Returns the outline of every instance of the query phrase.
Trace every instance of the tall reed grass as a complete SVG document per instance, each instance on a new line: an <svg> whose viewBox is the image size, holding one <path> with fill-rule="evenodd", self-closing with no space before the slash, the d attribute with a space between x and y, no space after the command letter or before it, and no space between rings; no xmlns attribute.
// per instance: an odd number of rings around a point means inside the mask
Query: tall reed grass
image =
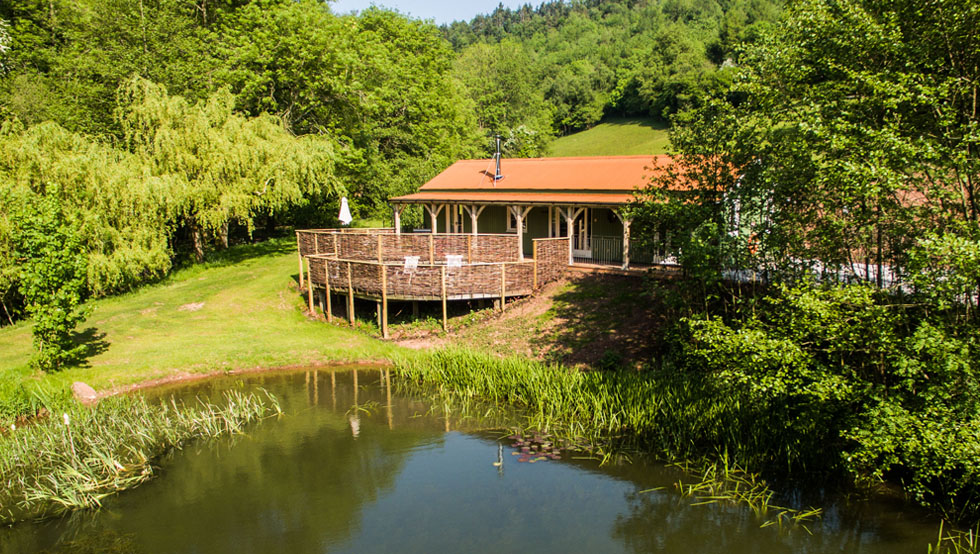
<svg viewBox="0 0 980 554"><path fill-rule="evenodd" d="M445 349L401 357L393 360L401 392L427 395L437 405L463 413L477 412L486 417L487 405L512 406L520 409L526 427L544 431L584 448L601 459L632 452L650 453L667 460L685 460L684 467L697 481L686 486L679 485L682 494L693 496L706 503L726 500L747 505L764 518L777 513L771 524L801 523L819 516L819 510L797 510L771 504L773 493L758 475L740 469L740 460L729 458L726 445L739 439L744 430L737 421L726 421L722 414L738 413L737 401L722 398L709 405L683 384L653 373L640 373L635 371L585 372L520 358L502 358L460 349Z"/></svg>
<svg viewBox="0 0 980 554"><path fill-rule="evenodd" d="M104 498L119 491L134 487L151 478L155 471L154 464L163 454L192 440L242 432L246 425L270 414L281 413L276 399L269 392L245 393L231 390L220 402L188 404L174 400L154 405L141 397L105 399L92 409L79 406L22 427L9 429L0 439L0 525L57 515L73 510L100 506Z"/></svg>

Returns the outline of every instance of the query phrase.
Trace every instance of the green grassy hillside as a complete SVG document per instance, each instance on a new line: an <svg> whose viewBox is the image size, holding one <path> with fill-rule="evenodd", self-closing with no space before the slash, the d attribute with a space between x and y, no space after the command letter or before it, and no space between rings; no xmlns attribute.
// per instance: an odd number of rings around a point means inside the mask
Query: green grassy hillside
<svg viewBox="0 0 980 554"><path fill-rule="evenodd" d="M136 292L89 302L90 315L78 328L78 341L88 345L88 354L79 366L42 376L29 369L31 346L30 321L0 329L0 392L19 383L41 380L58 388L79 379L101 389L179 374L323 362L384 359L395 347L348 328L311 320L303 314L303 297L296 288L297 261L294 239L282 239L255 245L233 248L211 262L181 270L161 284L144 287Z"/></svg>
<svg viewBox="0 0 980 554"><path fill-rule="evenodd" d="M548 156L553 157L580 156L594 156L664 154L669 144L666 128L663 124L647 118L611 118L590 129L556 139L550 146Z"/></svg>

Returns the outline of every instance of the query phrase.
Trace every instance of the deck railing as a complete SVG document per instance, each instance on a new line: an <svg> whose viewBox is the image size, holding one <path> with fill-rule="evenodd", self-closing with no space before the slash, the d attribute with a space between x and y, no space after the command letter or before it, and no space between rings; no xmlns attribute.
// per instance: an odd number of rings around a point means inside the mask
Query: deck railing
<svg viewBox="0 0 980 554"><path fill-rule="evenodd" d="M325 313L331 318L331 293L347 295L347 314L353 323L353 299L357 297L377 300L382 315L379 321L383 335L387 336L387 302L391 300L416 301L441 300L443 305L443 326L446 320L446 302L450 300L483 299L499 299L502 309L508 297L530 295L538 286L561 277L568 263L568 238L533 240L533 259L519 259L518 236L510 234L398 234L389 229L356 230L297 230L301 287L306 280L311 311L314 304L314 289L319 290Z"/></svg>
<svg viewBox="0 0 980 554"><path fill-rule="evenodd" d="M619 236L608 236L592 235L591 240L591 256L576 256L574 259L576 263L586 264L620 266L623 262L623 239ZM634 243L630 243L630 266L666 265L670 266L677 265L677 260L675 256L655 252L652 248Z"/></svg>

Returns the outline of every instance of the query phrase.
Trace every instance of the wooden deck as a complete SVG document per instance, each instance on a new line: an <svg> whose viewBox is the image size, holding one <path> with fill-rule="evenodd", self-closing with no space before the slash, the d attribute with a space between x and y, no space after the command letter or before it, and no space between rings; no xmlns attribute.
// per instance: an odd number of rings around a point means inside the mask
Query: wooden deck
<svg viewBox="0 0 980 554"><path fill-rule="evenodd" d="M446 326L446 302L451 301L481 299L498 300L502 310L507 298L531 295L539 286L562 277L567 267L568 237L533 240L533 259L520 259L517 235L467 234L421 234L395 233L393 229L325 229L297 231L301 285L305 282L308 290L310 309L314 309L314 295L319 294L321 307L329 321L332 317L333 295L343 295L348 317L353 323L354 297L379 302L380 327L387 338L387 302L392 301L441 301L443 305L443 325Z"/></svg>

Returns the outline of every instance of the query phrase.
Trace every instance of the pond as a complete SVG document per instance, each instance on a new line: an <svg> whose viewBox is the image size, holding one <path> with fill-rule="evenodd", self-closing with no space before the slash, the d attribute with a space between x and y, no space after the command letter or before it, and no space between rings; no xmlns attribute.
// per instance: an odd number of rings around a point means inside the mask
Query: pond
<svg viewBox="0 0 980 554"><path fill-rule="evenodd" d="M432 415L424 402L389 394L380 369L351 371L315 370L218 379L153 394L213 395L229 388L265 387L279 398L286 415L253 426L247 435L192 445L162 460L162 477L108 500L100 511L0 530L0 553L55 552L197 553L340 552L800 552L924 553L938 530L934 521L910 514L904 506L881 503L826 503L824 517L804 529L761 528L762 521L746 508L725 504L695 505L696 501L679 495L673 486L683 476L674 469L640 460L605 465L564 452L561 458L524 463L501 432L479 431L475 422L463 424Z"/></svg>

